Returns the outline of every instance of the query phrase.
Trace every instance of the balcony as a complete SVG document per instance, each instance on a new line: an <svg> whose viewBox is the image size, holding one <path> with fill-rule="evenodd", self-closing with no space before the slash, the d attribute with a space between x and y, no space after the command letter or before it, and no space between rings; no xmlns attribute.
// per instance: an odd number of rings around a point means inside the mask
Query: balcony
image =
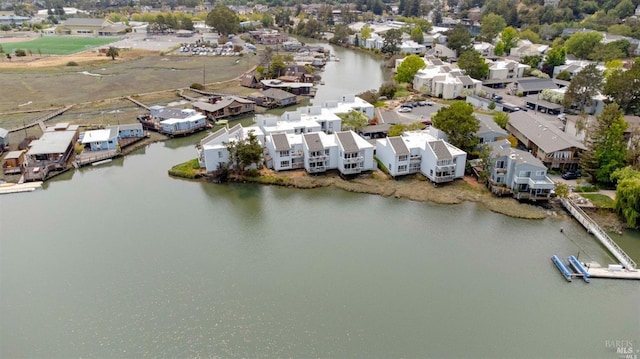
<svg viewBox="0 0 640 359"><path fill-rule="evenodd" d="M436 166L435 168L436 172L455 172L456 166L455 164L450 164L448 165Z"/></svg>
<svg viewBox="0 0 640 359"><path fill-rule="evenodd" d="M433 181L436 183L440 183L449 182L453 181L455 177L454 175L442 175L440 176L435 176Z"/></svg>
<svg viewBox="0 0 640 359"><path fill-rule="evenodd" d="M308 171L310 173L318 173L327 171L325 166L317 166L315 167L310 167Z"/></svg>
<svg viewBox="0 0 640 359"><path fill-rule="evenodd" d="M536 179L532 178L529 178L528 184L530 188L535 189L546 190L550 190L555 188L555 183L547 176L543 177L545 178L540 178Z"/></svg>
<svg viewBox="0 0 640 359"><path fill-rule="evenodd" d="M312 156L308 158L309 162L322 162L326 161L327 157L326 155L321 155L323 156Z"/></svg>
<svg viewBox="0 0 640 359"><path fill-rule="evenodd" d="M363 161L364 158L362 156L358 156L358 157L347 158L343 158L343 163L348 164L357 163Z"/></svg>
<svg viewBox="0 0 640 359"><path fill-rule="evenodd" d="M358 167L354 168L342 168L341 171L344 174L356 174L361 172L361 169Z"/></svg>

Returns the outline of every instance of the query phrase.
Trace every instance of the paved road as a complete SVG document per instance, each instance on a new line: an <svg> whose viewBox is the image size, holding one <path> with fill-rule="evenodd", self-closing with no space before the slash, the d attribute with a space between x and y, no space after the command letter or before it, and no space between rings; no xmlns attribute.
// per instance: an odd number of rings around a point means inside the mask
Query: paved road
<svg viewBox="0 0 640 359"><path fill-rule="evenodd" d="M436 113L444 105L436 103L432 106L420 106L413 108L411 112L402 113L397 111L400 109L400 105L394 109L389 111L382 109L378 110L380 121L382 123L394 124L398 123L405 124L409 124L425 120L429 120L432 114Z"/></svg>

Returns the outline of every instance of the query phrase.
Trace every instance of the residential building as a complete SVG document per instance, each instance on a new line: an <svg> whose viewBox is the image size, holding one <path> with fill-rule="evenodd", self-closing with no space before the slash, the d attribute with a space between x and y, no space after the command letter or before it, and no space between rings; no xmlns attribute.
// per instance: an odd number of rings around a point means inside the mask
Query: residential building
<svg viewBox="0 0 640 359"><path fill-rule="evenodd" d="M258 105L262 107L272 108L279 107L284 107L296 104L297 102L297 96L288 92L279 89L275 89L271 88L252 95L248 96L248 99L254 102Z"/></svg>
<svg viewBox="0 0 640 359"><path fill-rule="evenodd" d="M546 119L541 118L534 114L527 112L519 111L510 114L510 118L506 128L509 133L515 136L522 145L529 150L532 155L542 161L547 168L551 169L568 170L577 170L581 153L586 149L585 145L574 137L564 132L559 128L551 123Z"/></svg>
<svg viewBox="0 0 640 359"><path fill-rule="evenodd" d="M441 59L449 60L452 59L456 59L457 57L455 50L453 50L444 45L438 43L433 45L432 49L427 50L426 55L429 56Z"/></svg>
<svg viewBox="0 0 640 359"><path fill-rule="evenodd" d="M537 158L527 151L512 148L510 142L505 140L489 143L491 154L488 181L488 185L492 192L499 195L511 193L515 199L540 200L545 200L549 199L555 187L555 183L547 176L547 167Z"/></svg>
<svg viewBox="0 0 640 359"><path fill-rule="evenodd" d="M487 78L489 80L503 80L520 78L524 77L525 70L532 68L528 65L522 64L516 61L505 59L503 60L490 61L486 63L489 65L489 72Z"/></svg>
<svg viewBox="0 0 640 359"><path fill-rule="evenodd" d="M265 159L267 167L272 168L276 171L299 169L304 168L303 136L299 134L277 133L276 133L265 136L265 144L268 154Z"/></svg>
<svg viewBox="0 0 640 359"><path fill-rule="evenodd" d="M430 57L424 59L426 66L415 74L413 81L413 88L428 95L445 99L453 99L469 95L476 94L481 91L482 82L466 75L455 65Z"/></svg>
<svg viewBox="0 0 640 359"><path fill-rule="evenodd" d="M376 141L376 157L387 169L390 175L394 177L417 173L421 173L434 183L440 183L449 182L464 176L466 160L466 153L442 140L435 137L427 131L407 131L401 136L383 138Z"/></svg>
<svg viewBox="0 0 640 359"><path fill-rule="evenodd" d="M29 181L46 179L49 172L66 168L67 162L73 153L74 145L78 138L78 125L71 125L67 123L59 123L54 126L47 127L42 136L38 139L31 142L26 153L26 159L25 180Z"/></svg>
<svg viewBox="0 0 640 359"><path fill-rule="evenodd" d="M304 167L307 172L311 174L315 174L325 172L330 169L338 168L337 159L337 152L338 148L336 140L336 136L327 134L323 132L315 132L302 135L304 158Z"/></svg>
<svg viewBox="0 0 640 359"><path fill-rule="evenodd" d="M495 47L493 44L485 42L481 42L477 43L473 43L473 49L480 53L482 57L486 58L491 57L495 57L494 51Z"/></svg>
<svg viewBox="0 0 640 359"><path fill-rule="evenodd" d="M507 138L507 133L504 129L497 125L492 116L477 114L474 115L478 119L480 127L476 134L479 140L479 146L497 141L502 140Z"/></svg>
<svg viewBox="0 0 640 359"><path fill-rule="evenodd" d="M313 83L297 82L286 82L279 79L262 79L261 82L262 87L266 89L273 88L277 88L291 93L297 95L310 95L313 87Z"/></svg>
<svg viewBox="0 0 640 359"><path fill-rule="evenodd" d="M375 115L375 110L374 106L361 98L354 95L344 95L335 100L327 100L322 104L322 108L326 109L330 112L336 114L344 113L348 113L349 111L354 110L363 113L370 121Z"/></svg>
<svg viewBox="0 0 640 359"><path fill-rule="evenodd" d="M227 147L229 143L246 138L251 131L258 139L259 143L264 144L264 135L259 128L254 126L243 128L241 124L237 124L231 128L224 127L201 140L196 147L197 151L199 164L201 168L205 168L207 172L213 172L217 170L222 166L229 165L230 157Z"/></svg>
<svg viewBox="0 0 640 359"><path fill-rule="evenodd" d="M553 70L553 78L557 77L558 74L563 71L567 71L571 76L572 79L577 73L581 71L589 65L594 63L587 60L571 60L567 59L564 65L555 66ZM597 64L597 67L599 70L604 72L606 69L604 65Z"/></svg>
<svg viewBox="0 0 640 359"><path fill-rule="evenodd" d="M354 175L364 172L373 170L377 167L373 158L374 146L352 131L342 131L335 133L338 146L338 159L337 168L340 173L347 176Z"/></svg>
<svg viewBox="0 0 640 359"><path fill-rule="evenodd" d="M118 150L118 140L119 136L117 127L111 127L111 128L87 131L81 135L81 142L85 149L85 150L92 151Z"/></svg>
<svg viewBox="0 0 640 359"><path fill-rule="evenodd" d="M0 25L21 26L22 26L23 23L27 23L31 22L32 18L28 17L20 16L13 14L10 14L6 15L0 15Z"/></svg>
<svg viewBox="0 0 640 359"><path fill-rule="evenodd" d="M118 132L118 138L121 139L137 138L141 138L145 136L142 125L138 123L134 124L128 124L113 126L111 127L116 127Z"/></svg>
<svg viewBox="0 0 640 359"><path fill-rule="evenodd" d="M546 78L527 77L525 78L519 78L511 84L508 87L509 92L514 95L519 94L524 96L541 93L544 89L558 89L558 87L552 79Z"/></svg>
<svg viewBox="0 0 640 359"><path fill-rule="evenodd" d="M209 119L213 121L230 117L253 113L255 110L255 102L236 96L225 96L212 99L212 103L200 102L196 102L192 103L193 108L204 115Z"/></svg>
<svg viewBox="0 0 640 359"><path fill-rule="evenodd" d="M405 40L398 46L400 53L411 54L418 54L420 55L425 53L426 49L425 45L417 43L417 42L410 40Z"/></svg>
<svg viewBox="0 0 640 359"><path fill-rule="evenodd" d="M241 80L240 84L244 87L255 88L261 87L260 81L258 81L256 77L254 72L250 72L241 76Z"/></svg>
<svg viewBox="0 0 640 359"><path fill-rule="evenodd" d="M549 45L539 44L535 44L528 40L519 40L517 46L510 50L510 56L516 58L520 60L527 56L542 56L550 49Z"/></svg>

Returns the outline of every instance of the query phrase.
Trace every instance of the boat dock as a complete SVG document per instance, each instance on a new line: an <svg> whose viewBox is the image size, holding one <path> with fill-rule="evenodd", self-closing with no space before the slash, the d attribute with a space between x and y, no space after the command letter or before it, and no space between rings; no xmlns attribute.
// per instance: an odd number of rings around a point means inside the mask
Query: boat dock
<svg viewBox="0 0 640 359"><path fill-rule="evenodd" d="M42 182L38 181L39 182L32 182L16 184L14 183L6 183L0 184L0 194L6 194L26 192L30 192L42 187Z"/></svg>
<svg viewBox="0 0 640 359"><path fill-rule="evenodd" d="M620 263L620 269L630 274L625 276L625 279L640 279L640 271L638 271L635 261L619 247L601 227L594 221L577 205L570 198L560 198L561 202L570 214L580 223L581 223L588 233L593 234L600 242ZM594 277L605 278L621 278L619 274L611 274L612 271L599 272L599 276L593 275L590 268L588 268L589 273Z"/></svg>

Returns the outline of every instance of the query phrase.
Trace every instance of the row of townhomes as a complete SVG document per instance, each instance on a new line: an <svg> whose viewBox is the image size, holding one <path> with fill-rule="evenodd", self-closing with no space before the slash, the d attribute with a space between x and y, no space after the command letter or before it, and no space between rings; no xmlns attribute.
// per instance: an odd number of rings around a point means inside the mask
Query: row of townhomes
<svg viewBox="0 0 640 359"><path fill-rule="evenodd" d="M309 173L321 173L330 170L338 170L345 177L376 169L377 163L374 159L374 151L393 177L416 173L421 173L435 183L449 182L464 175L466 153L425 131L408 132L401 136L377 140L373 144L352 131L342 131L342 119L336 114L347 113L352 110L361 112L372 120L374 112L373 106L358 97L344 96L338 101L327 101L321 106L312 106L301 108L293 112L286 112L280 117L268 115L256 115L253 126L244 128L240 124L230 128L223 128L203 139L197 147L200 166L211 172L218 170L223 165L228 164L229 158L227 143L245 138L251 132L265 148L265 162L268 167L278 171L304 169Z"/></svg>

